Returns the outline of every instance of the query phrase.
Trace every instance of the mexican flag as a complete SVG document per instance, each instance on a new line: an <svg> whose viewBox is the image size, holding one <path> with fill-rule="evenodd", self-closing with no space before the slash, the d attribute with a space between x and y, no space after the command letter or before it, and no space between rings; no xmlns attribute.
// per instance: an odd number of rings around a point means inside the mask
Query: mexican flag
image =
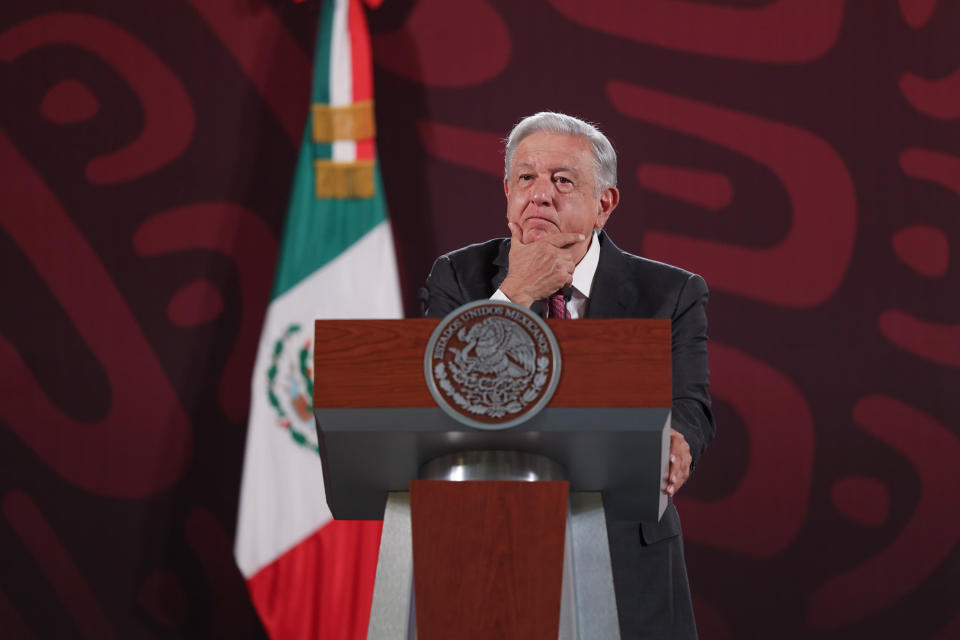
<svg viewBox="0 0 960 640"><path fill-rule="evenodd" d="M369 36L360 0L323 0L314 63L311 112L303 137L276 274L272 300L267 312L253 374L251 403L240 499L235 555L265 628L273 638L358 638L366 635L380 533L380 522L333 522L326 502L312 414L313 319L334 318L402 318L394 247L375 156L372 75Z"/></svg>

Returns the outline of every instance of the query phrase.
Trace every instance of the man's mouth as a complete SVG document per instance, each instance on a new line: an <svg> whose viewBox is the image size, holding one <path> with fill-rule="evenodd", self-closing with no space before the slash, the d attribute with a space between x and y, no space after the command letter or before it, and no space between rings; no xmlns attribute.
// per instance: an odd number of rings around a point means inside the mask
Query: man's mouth
<svg viewBox="0 0 960 640"><path fill-rule="evenodd" d="M522 222L524 224L534 223L537 226L542 226L545 224L558 228L559 226L555 219L550 217L538 215L531 215L524 218Z"/></svg>

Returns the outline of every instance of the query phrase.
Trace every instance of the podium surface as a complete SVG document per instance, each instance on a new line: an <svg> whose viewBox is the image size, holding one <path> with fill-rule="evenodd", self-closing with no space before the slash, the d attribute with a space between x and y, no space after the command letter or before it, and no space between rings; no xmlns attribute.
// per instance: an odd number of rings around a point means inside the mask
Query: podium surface
<svg viewBox="0 0 960 640"><path fill-rule="evenodd" d="M562 352L563 366L555 393L545 408L524 423L502 430L477 429L462 424L440 409L428 390L423 371L423 353L439 319L400 320L316 320L314 349L315 369L314 404L328 500L335 519L383 519L386 493L405 490L427 462L445 455L476 450L499 450L537 453L556 461L564 468L572 491L602 491L606 507L631 520L656 521L666 508L667 498L659 489L666 469L671 401L670 320L603 319L547 320Z"/></svg>

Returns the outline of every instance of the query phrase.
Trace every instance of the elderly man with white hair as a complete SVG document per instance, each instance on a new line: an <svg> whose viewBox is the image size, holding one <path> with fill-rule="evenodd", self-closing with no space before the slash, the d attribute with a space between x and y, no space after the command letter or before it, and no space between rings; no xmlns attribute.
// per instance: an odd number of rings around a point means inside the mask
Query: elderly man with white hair
<svg viewBox="0 0 960 640"><path fill-rule="evenodd" d="M679 516L672 500L716 431L708 388L706 317L707 288L703 278L682 269L633 255L618 249L603 229L620 200L616 182L616 154L608 139L594 126L573 116L543 111L521 120L509 135L506 147L504 190L507 202L506 218L510 236L458 249L437 259L427 280L425 314L440 318L466 302L485 299L509 300L549 317L580 318L671 318L672 326L673 411L667 493L672 498L661 522L632 522L608 510L607 526L621 637L679 640L697 637L684 558Z"/></svg>

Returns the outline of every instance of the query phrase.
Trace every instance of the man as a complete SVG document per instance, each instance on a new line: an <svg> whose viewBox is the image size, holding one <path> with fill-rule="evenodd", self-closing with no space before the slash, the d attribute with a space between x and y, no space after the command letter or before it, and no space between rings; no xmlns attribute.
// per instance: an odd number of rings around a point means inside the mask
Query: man
<svg viewBox="0 0 960 640"><path fill-rule="evenodd" d="M507 140L504 185L507 202L507 223L511 237L469 246L438 258L426 282L426 315L440 318L464 303L485 298L508 300L554 317L623 317L668 318L672 320L673 409L667 493L672 498L715 433L708 389L705 307L708 293L702 278L681 269L628 254L617 248L603 229L620 198L616 185L616 155L608 139L594 126L565 114L541 112L518 122ZM660 523L629 522L608 511L607 524L619 620L623 638L696 639L696 634L678 516L672 499Z"/></svg>

